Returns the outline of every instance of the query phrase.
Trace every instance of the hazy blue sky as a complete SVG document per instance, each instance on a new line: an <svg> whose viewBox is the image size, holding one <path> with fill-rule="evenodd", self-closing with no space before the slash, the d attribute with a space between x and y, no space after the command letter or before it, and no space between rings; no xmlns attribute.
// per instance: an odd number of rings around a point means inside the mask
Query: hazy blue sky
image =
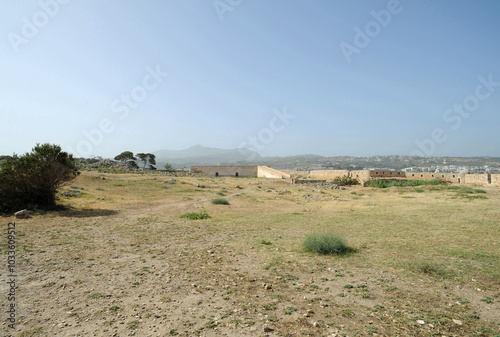
<svg viewBox="0 0 500 337"><path fill-rule="evenodd" d="M500 155L500 1L368 1L224 0L104 1L48 0L36 1L0 0L0 154L25 153L38 142L56 143L77 156L96 156L113 157L122 151L151 152L161 149L183 149L197 144L223 148L250 147L265 155L288 155L310 153L325 155L353 155L418 154L451 156Z"/></svg>

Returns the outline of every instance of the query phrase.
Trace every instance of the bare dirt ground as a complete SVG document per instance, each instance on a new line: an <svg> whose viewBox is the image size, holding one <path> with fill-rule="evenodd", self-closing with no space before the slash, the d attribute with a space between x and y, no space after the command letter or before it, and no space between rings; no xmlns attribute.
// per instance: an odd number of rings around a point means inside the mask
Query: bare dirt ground
<svg viewBox="0 0 500 337"><path fill-rule="evenodd" d="M71 207L66 211L34 213L30 219L0 218L3 228L0 255L7 257L7 223L16 222L16 330L9 329L7 318L8 271L2 266L0 280L2 333L17 336L381 336L500 336L500 207L500 189L487 189L465 192L457 188L437 187L376 189L359 187L337 190L326 187L290 185L284 181L250 178L179 177L171 181L169 176L101 174L87 171L60 192L79 191L79 196L60 196L60 203ZM301 244L308 234L327 231L341 235L356 252L343 256L322 256L305 251ZM192 220L179 217L185 212L203 212L210 214L210 219ZM231 205L213 205L213 198L226 198Z"/></svg>

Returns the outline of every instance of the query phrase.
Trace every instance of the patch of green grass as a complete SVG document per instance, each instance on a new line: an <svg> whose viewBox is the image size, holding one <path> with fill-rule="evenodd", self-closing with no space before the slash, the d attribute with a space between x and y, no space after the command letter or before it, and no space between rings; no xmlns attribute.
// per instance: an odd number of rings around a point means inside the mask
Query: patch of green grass
<svg viewBox="0 0 500 337"><path fill-rule="evenodd" d="M346 317L350 317L354 315L354 312L352 310L348 309L345 309L341 310L341 312L342 316Z"/></svg>
<svg viewBox="0 0 500 337"><path fill-rule="evenodd" d="M453 186L456 193L454 197L455 198L459 197L471 200L478 199L488 199L486 196L482 195L475 195L478 194L483 194L488 193L484 190L480 189L473 189L469 187L457 186Z"/></svg>
<svg viewBox="0 0 500 337"><path fill-rule="evenodd" d="M413 190L415 191L413 192L422 193L426 191L422 188L417 188Z"/></svg>
<svg viewBox="0 0 500 337"><path fill-rule="evenodd" d="M26 330L22 331L19 335L19 337L30 337L38 335L41 335L43 331L43 328L41 327L36 327L38 328L33 328Z"/></svg>
<svg viewBox="0 0 500 337"><path fill-rule="evenodd" d="M105 296L104 295L100 293L92 293L90 296L90 298L95 299L101 298Z"/></svg>
<svg viewBox="0 0 500 337"><path fill-rule="evenodd" d="M135 320L127 323L127 328L134 330L138 328L139 326L139 321Z"/></svg>
<svg viewBox="0 0 500 337"><path fill-rule="evenodd" d="M42 284L42 288L46 288L54 286L56 283L52 281L47 283L43 285Z"/></svg>
<svg viewBox="0 0 500 337"><path fill-rule="evenodd" d="M341 237L334 235L330 233L325 233L323 234L312 234L307 236L303 243L303 247L308 251L324 255L336 254L339 255L348 253L353 251L353 249L347 246L345 242Z"/></svg>
<svg viewBox="0 0 500 337"><path fill-rule="evenodd" d="M120 308L120 307L116 305L112 306L109 308L109 311L116 312L121 309Z"/></svg>
<svg viewBox="0 0 500 337"><path fill-rule="evenodd" d="M432 261L424 260L418 261L413 261L408 264L410 270L418 273L422 273L431 276L444 279L449 278L454 275L442 265Z"/></svg>
<svg viewBox="0 0 500 337"><path fill-rule="evenodd" d="M202 212L198 213L194 212L187 212L189 213L185 213L179 217L184 218L192 220L207 219L212 217L206 212Z"/></svg>
<svg viewBox="0 0 500 337"><path fill-rule="evenodd" d="M268 317L268 321L273 322L277 322L280 320L276 317L278 316L270 315Z"/></svg>
<svg viewBox="0 0 500 337"><path fill-rule="evenodd" d="M284 314L289 315L293 314L292 313L297 311L298 309L294 307L290 306L287 307L283 309Z"/></svg>
<svg viewBox="0 0 500 337"><path fill-rule="evenodd" d="M431 191L436 191L443 190L446 188L442 186L440 187L432 187L428 189Z"/></svg>
<svg viewBox="0 0 500 337"><path fill-rule="evenodd" d="M483 199L481 200L488 199L486 196L481 195L466 195L461 197L471 200L478 199Z"/></svg>
<svg viewBox="0 0 500 337"><path fill-rule="evenodd" d="M265 304L264 306L263 304L264 310L268 311L272 310L276 310L276 308L277 308L275 304Z"/></svg>
<svg viewBox="0 0 500 337"><path fill-rule="evenodd" d="M209 328L213 328L212 329L216 327L217 326L217 322L215 320L211 319L209 321L205 323L205 327Z"/></svg>
<svg viewBox="0 0 500 337"><path fill-rule="evenodd" d="M212 204L217 205L228 205L230 204L228 200L226 199L220 198L216 198L211 201Z"/></svg>
<svg viewBox="0 0 500 337"><path fill-rule="evenodd" d="M492 304L494 302L493 298L487 297L484 298L480 300L488 304Z"/></svg>

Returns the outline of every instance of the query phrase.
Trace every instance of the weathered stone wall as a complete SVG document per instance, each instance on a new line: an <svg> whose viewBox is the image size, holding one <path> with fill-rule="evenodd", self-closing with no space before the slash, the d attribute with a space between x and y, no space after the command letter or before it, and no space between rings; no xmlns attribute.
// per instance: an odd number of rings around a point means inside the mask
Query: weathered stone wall
<svg viewBox="0 0 500 337"><path fill-rule="evenodd" d="M290 174L281 171L265 166L258 166L257 175L257 177L273 178L278 179L289 179L291 178Z"/></svg>
<svg viewBox="0 0 500 337"><path fill-rule="evenodd" d="M212 176L229 176L236 177L234 176L243 177L257 177L258 166L191 166L191 173L201 173L206 174Z"/></svg>
<svg viewBox="0 0 500 337"><path fill-rule="evenodd" d="M281 170L281 171L289 174L293 176L299 176L297 175L305 176L309 175L309 171L303 171L287 170Z"/></svg>
<svg viewBox="0 0 500 337"><path fill-rule="evenodd" d="M401 171L381 170L370 170L370 177L375 178L375 177L384 178L404 178L405 176L405 172Z"/></svg>
<svg viewBox="0 0 500 337"><path fill-rule="evenodd" d="M406 172L406 179L421 180L441 180L453 183L464 183L463 174L462 175L458 173L444 173L416 172Z"/></svg>
<svg viewBox="0 0 500 337"><path fill-rule="evenodd" d="M486 174L466 174L465 177L465 183L470 184L487 185L488 183L488 175Z"/></svg>
<svg viewBox="0 0 500 337"><path fill-rule="evenodd" d="M309 174L312 178L323 179L333 179L335 178L344 176L349 175L349 171L347 170L311 170Z"/></svg>
<svg viewBox="0 0 500 337"><path fill-rule="evenodd" d="M350 171L349 174L350 177L353 178L357 179L360 183L362 185L366 182L370 180L370 170L356 170L354 171Z"/></svg>
<svg viewBox="0 0 500 337"><path fill-rule="evenodd" d="M496 186L500 186L500 174L492 174L491 177L491 181L492 185Z"/></svg>

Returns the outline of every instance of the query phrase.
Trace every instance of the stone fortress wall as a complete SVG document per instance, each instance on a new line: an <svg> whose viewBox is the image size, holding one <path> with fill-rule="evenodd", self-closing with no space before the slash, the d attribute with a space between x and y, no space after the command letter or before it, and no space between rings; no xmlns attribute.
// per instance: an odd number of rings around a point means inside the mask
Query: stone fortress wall
<svg viewBox="0 0 500 337"><path fill-rule="evenodd" d="M201 173L212 176L218 177L218 176L222 177L226 176L237 177L257 177L258 166L191 166L191 173Z"/></svg>
<svg viewBox="0 0 500 337"><path fill-rule="evenodd" d="M290 179L291 175L285 172L281 171L265 166L256 166L258 165L245 166L191 166L191 173L201 173L212 176L219 177L261 177L279 179Z"/></svg>
<svg viewBox="0 0 500 337"><path fill-rule="evenodd" d="M348 176L358 179L362 185L372 179L382 179L387 178L413 180L442 180L450 183L500 186L500 174L477 174L455 173L445 173L437 172L433 173L429 172L409 172L385 170L360 170L358 171L350 171Z"/></svg>
<svg viewBox="0 0 500 337"><path fill-rule="evenodd" d="M309 176L310 176L317 179L333 179L335 178L344 176L349 174L349 170L314 170L309 172Z"/></svg>
<svg viewBox="0 0 500 337"><path fill-rule="evenodd" d="M500 186L500 174L490 174L486 173L482 174L450 173L432 172L410 172L391 170L330 170L294 171L287 170L285 171L278 170L265 166L251 165L252 166L191 166L191 173L203 173L211 176L232 177L261 177L279 179L292 179L298 175L307 175L311 178L317 180L332 180L338 177L349 176L356 179L363 185L367 182L374 179L395 179L418 180L442 180L450 183L463 184L473 184L487 186Z"/></svg>

